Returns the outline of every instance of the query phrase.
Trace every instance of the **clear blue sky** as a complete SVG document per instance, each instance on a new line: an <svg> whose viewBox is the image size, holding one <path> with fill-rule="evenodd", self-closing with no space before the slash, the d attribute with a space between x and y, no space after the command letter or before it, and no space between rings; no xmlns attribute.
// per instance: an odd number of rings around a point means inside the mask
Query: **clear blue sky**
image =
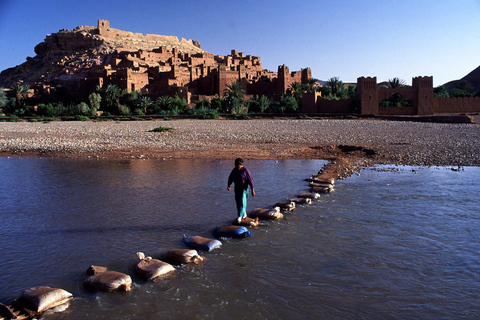
<svg viewBox="0 0 480 320"><path fill-rule="evenodd" d="M214 54L227 55L234 48L246 54L260 57L264 68L275 71L279 65L286 64L291 71L310 66L314 78L325 80L335 76L346 82L354 82L359 76L377 76L378 82L398 77L410 84L413 76L433 76L435 86L461 78L480 65L480 0L395 0L383 1L363 0L359 1L343 0L328 1L320 0L254 0L219 1L215 0L128 0L105 1L31 0L0 0L0 71L24 62L27 56L34 56L34 46L45 39L46 35L62 29L72 29L81 25L95 26L98 19L108 19L113 28L136 32L177 36L200 41L203 49Z"/></svg>

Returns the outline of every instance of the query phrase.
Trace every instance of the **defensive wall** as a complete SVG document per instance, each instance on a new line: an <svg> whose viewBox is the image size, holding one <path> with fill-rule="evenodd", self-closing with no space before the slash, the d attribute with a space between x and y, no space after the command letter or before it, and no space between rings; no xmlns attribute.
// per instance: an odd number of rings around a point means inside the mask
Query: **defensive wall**
<svg viewBox="0 0 480 320"><path fill-rule="evenodd" d="M463 113L475 113L480 112L480 97L440 98L434 97L433 82L433 77L416 77L412 79L412 86L408 87L390 88L378 87L376 77L361 77L357 79L357 94L355 98L340 100L332 100L322 99L320 92L307 92L303 94L302 112L309 113L358 113L368 115L382 116L389 115L429 115ZM411 102L411 105L407 107L381 107L379 102L389 99L393 94L397 94Z"/></svg>

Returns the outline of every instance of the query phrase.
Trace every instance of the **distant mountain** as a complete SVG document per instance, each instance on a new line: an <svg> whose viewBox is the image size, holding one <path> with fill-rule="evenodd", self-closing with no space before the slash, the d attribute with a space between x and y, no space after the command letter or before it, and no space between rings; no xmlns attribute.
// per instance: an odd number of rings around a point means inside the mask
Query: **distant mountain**
<svg viewBox="0 0 480 320"><path fill-rule="evenodd" d="M443 85L447 90L451 90L451 89L456 87L461 81L465 80L469 82L474 88L475 89L471 90L475 92L480 90L480 66L479 66L468 74L462 78L458 80L454 80L446 83Z"/></svg>

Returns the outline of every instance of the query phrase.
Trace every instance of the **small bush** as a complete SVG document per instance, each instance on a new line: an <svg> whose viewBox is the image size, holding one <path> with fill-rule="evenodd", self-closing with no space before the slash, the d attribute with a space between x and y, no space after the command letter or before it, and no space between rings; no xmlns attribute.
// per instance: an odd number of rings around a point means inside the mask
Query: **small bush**
<svg viewBox="0 0 480 320"><path fill-rule="evenodd" d="M133 110L133 114L136 115L141 115L141 116L145 115L144 111L142 110L144 109L138 108L137 108Z"/></svg>
<svg viewBox="0 0 480 320"><path fill-rule="evenodd" d="M54 121L59 120L58 118L46 117L45 118L41 118L41 121L45 123L51 122Z"/></svg>
<svg viewBox="0 0 480 320"><path fill-rule="evenodd" d="M233 116L234 120L247 120L251 118L248 115L244 114L236 114Z"/></svg>
<svg viewBox="0 0 480 320"><path fill-rule="evenodd" d="M67 118L66 120L71 121L90 121L90 118L86 116L82 115L75 115L75 116Z"/></svg>
<svg viewBox="0 0 480 320"><path fill-rule="evenodd" d="M160 126L155 128L151 131L154 132L161 132L173 130L175 129L171 127L166 127Z"/></svg>
<svg viewBox="0 0 480 320"><path fill-rule="evenodd" d="M202 119L215 119L219 117L219 115L217 111L215 110L210 110L200 115L201 120Z"/></svg>

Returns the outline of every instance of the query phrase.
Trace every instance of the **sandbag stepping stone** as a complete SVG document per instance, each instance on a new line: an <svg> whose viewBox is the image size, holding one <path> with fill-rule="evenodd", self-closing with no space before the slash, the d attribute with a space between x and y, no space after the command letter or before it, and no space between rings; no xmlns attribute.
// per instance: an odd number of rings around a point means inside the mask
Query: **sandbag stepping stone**
<svg viewBox="0 0 480 320"><path fill-rule="evenodd" d="M294 202L296 204L305 204L310 205L312 202L313 201L309 198L289 198L288 201Z"/></svg>
<svg viewBox="0 0 480 320"><path fill-rule="evenodd" d="M67 307L69 302L73 299L73 295L65 290L58 288L54 288L47 286L40 286L24 290L19 298L15 300L15 303L19 305L27 311L33 311L34 314L39 315L44 312L55 308L64 305Z"/></svg>
<svg viewBox="0 0 480 320"><path fill-rule="evenodd" d="M203 258L199 255L197 251L193 249L171 249L162 256L162 260L172 264L178 265L183 264L198 264L202 262Z"/></svg>
<svg viewBox="0 0 480 320"><path fill-rule="evenodd" d="M311 193L303 192L305 193L301 193L296 197L301 198L318 199L320 199L321 195L318 193Z"/></svg>
<svg viewBox="0 0 480 320"><path fill-rule="evenodd" d="M149 279L147 280L152 280L159 277L170 273L176 270L173 266L166 262L149 257L145 257L145 256L141 251L136 254L140 261L136 266L136 272L143 277Z"/></svg>
<svg viewBox="0 0 480 320"><path fill-rule="evenodd" d="M247 217L242 219L241 219L240 223L237 218L232 221L232 225L250 227L255 227L259 225L259 219L258 217L254 219L252 218Z"/></svg>
<svg viewBox="0 0 480 320"><path fill-rule="evenodd" d="M251 236L251 233L246 227L242 226L238 226L227 225L225 226L216 227L212 233L215 238L245 238Z"/></svg>
<svg viewBox="0 0 480 320"><path fill-rule="evenodd" d="M186 246L192 248L192 249L208 251L209 252L222 246L222 244L219 240L206 238L199 236L188 236L183 235L183 241Z"/></svg>
<svg viewBox="0 0 480 320"><path fill-rule="evenodd" d="M109 292L118 290L119 291L130 291L131 289L132 280L130 276L126 274L114 271L110 271L106 270L106 271L96 273L92 275L85 279L83 283L86 288L91 290ZM92 270L92 266L87 270L87 274Z"/></svg>
<svg viewBox="0 0 480 320"><path fill-rule="evenodd" d="M274 206L286 211L294 211L296 206L295 207L295 202L290 201L286 201L284 202L277 202Z"/></svg>
<svg viewBox="0 0 480 320"><path fill-rule="evenodd" d="M278 207L273 208L275 209L269 209L257 208L248 213L249 218L257 218L257 217L261 220L277 220L283 218L283 214L280 212L280 208Z"/></svg>

